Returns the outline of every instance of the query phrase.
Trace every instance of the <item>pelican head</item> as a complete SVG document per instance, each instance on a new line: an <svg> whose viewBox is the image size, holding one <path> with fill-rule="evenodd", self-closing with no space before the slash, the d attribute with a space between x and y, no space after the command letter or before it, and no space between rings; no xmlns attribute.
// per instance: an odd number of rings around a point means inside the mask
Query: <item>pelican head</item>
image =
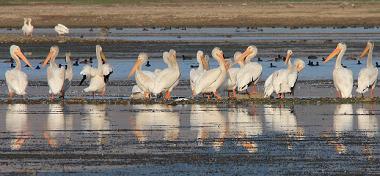
<svg viewBox="0 0 380 176"><path fill-rule="evenodd" d="M345 52L346 48L346 44L344 43L338 43L338 44L335 50L327 57L323 63L326 63L337 55L342 51L344 50Z"/></svg>
<svg viewBox="0 0 380 176"><path fill-rule="evenodd" d="M235 63L243 62L242 61L242 59L245 59L241 57L242 55L242 53L238 51L234 53L234 59Z"/></svg>
<svg viewBox="0 0 380 176"><path fill-rule="evenodd" d="M171 61L171 62L176 61L176 51L174 49L170 49L169 52L169 57Z"/></svg>
<svg viewBox="0 0 380 176"><path fill-rule="evenodd" d="M148 55L145 53L140 53L138 56L138 57L133 67L128 75L128 80L140 67L140 66L148 60Z"/></svg>
<svg viewBox="0 0 380 176"><path fill-rule="evenodd" d="M240 57L241 60L245 62L246 62L255 56L256 56L256 55L258 51L257 47L253 45L250 46L249 45L242 55Z"/></svg>
<svg viewBox="0 0 380 176"><path fill-rule="evenodd" d="M219 47L215 47L212 51L212 55L214 58L215 59L219 62L219 64L224 66L226 69L225 65L226 66L224 57L224 53L223 52Z"/></svg>
<svg viewBox="0 0 380 176"><path fill-rule="evenodd" d="M33 68L29 61L28 60L21 51L20 47L16 45L12 45L10 48L10 55L15 59L16 57L18 61L18 58L20 58L31 68Z"/></svg>
<svg viewBox="0 0 380 176"><path fill-rule="evenodd" d="M45 67L50 60L55 59L55 58L58 54L59 53L59 49L58 46L54 45L55 46L51 46L50 50L48 55L44 61L42 66Z"/></svg>
<svg viewBox="0 0 380 176"><path fill-rule="evenodd" d="M203 51L199 50L197 52L197 59L198 63L202 64L203 68L203 69L208 70L208 61L206 57L206 56Z"/></svg>
<svg viewBox="0 0 380 176"><path fill-rule="evenodd" d="M288 49L286 58L285 63L288 64L289 63L290 59L293 54L292 50L289 50Z"/></svg>
<svg viewBox="0 0 380 176"><path fill-rule="evenodd" d="M371 48L372 50L374 46L374 44L370 39L367 43L366 47L363 51L360 56L360 58L364 58L364 56L368 54Z"/></svg>
<svg viewBox="0 0 380 176"><path fill-rule="evenodd" d="M105 61L107 60L102 48L100 45L96 45L96 53L99 54L100 54L100 58L102 62L103 63L107 62Z"/></svg>
<svg viewBox="0 0 380 176"><path fill-rule="evenodd" d="M302 71L304 69L305 65L304 61L300 59L296 59L294 65L295 65L295 69L296 69L298 73Z"/></svg>

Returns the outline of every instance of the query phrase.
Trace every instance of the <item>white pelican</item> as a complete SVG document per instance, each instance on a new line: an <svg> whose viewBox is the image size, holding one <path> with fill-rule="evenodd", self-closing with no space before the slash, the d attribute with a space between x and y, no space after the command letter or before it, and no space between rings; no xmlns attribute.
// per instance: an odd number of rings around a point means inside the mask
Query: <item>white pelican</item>
<svg viewBox="0 0 380 176"><path fill-rule="evenodd" d="M152 93L156 95L163 92L164 91L166 91L165 97L163 98L168 99L170 98L170 94L173 89L178 83L180 76L180 69L176 60L176 51L174 50L170 50L169 53L167 60L168 64L168 68L162 70L156 73L156 76L154 80L154 87L152 91Z"/></svg>
<svg viewBox="0 0 380 176"><path fill-rule="evenodd" d="M60 67L56 64L55 60L58 55L59 51L59 50L58 46L52 46L48 55L44 61L42 65L44 67L46 66L49 61L50 61L49 67L47 69L47 79L49 87L49 93L51 97L51 99L54 99L54 96L59 94L62 93L63 83L64 85L65 73L65 69L64 67Z"/></svg>
<svg viewBox="0 0 380 176"><path fill-rule="evenodd" d="M339 43L334 51L325 59L324 63L328 62L330 60L335 56L338 54L334 70L333 71L333 77L334 85L336 89L337 93L337 96L343 98L351 98L352 96L353 80L353 76L352 71L348 69L343 67L341 63L343 56L346 50L346 44L342 43Z"/></svg>
<svg viewBox="0 0 380 176"><path fill-rule="evenodd" d="M62 97L64 98L66 91L71 87L71 83L73 78L73 64L71 58L71 53L66 53L66 62L67 66L65 72L63 87L62 92Z"/></svg>
<svg viewBox="0 0 380 176"><path fill-rule="evenodd" d="M219 67L214 69L209 70L205 72L196 80L193 95L194 96L198 95L200 93L213 93L217 99L221 99L221 96L218 95L217 91L219 88L223 83L226 78L227 69L226 66L223 54L223 52L220 48L216 47L212 50L212 54L213 58L217 60L219 64Z"/></svg>
<svg viewBox="0 0 380 176"><path fill-rule="evenodd" d="M208 56L204 54L204 52L200 50L197 53L197 59L198 65L199 65L197 69L191 69L190 72L190 84L192 92L194 91L195 83L196 81L199 77L201 75L206 71L208 70L209 63L208 62Z"/></svg>
<svg viewBox="0 0 380 176"><path fill-rule="evenodd" d="M58 35L62 36L60 35L68 34L69 33L69 29L65 26L61 24L57 24L54 29L55 29L55 30L58 34Z"/></svg>
<svg viewBox="0 0 380 176"><path fill-rule="evenodd" d="M32 36L33 28L34 28L31 23L32 19L30 18L24 18L24 24L22 28L23 34L27 36Z"/></svg>
<svg viewBox="0 0 380 176"><path fill-rule="evenodd" d="M18 46L14 45L13 44L10 48L10 53L11 57L15 60L16 64L16 68L6 71L5 74L6 83L8 87L9 97L12 98L15 94L18 95L23 95L23 97L26 93L26 89L28 82L27 75L23 72L21 70L21 63L19 58L20 58L31 68L33 68L29 61L27 59L23 54Z"/></svg>
<svg viewBox="0 0 380 176"><path fill-rule="evenodd" d="M270 97L273 92L277 94L279 98L284 98L284 94L287 93L292 92L298 76L298 73L302 71L305 66L305 64L302 60L298 59L296 59L294 66L291 62L291 57L293 53L292 50L288 50L285 62L288 66L288 68L275 71L266 80L264 85L265 89L264 93L265 93L264 97Z"/></svg>
<svg viewBox="0 0 380 176"><path fill-rule="evenodd" d="M358 80L358 87L356 90L356 92L363 94L368 91L368 90L371 86L370 95L372 97L374 97L374 89L376 85L377 81L378 74L378 70L372 63L372 56L373 52L374 44L372 41L368 41L366 47L360 56L362 58L367 54L368 54L367 65L364 69L363 67L359 73Z"/></svg>
<svg viewBox="0 0 380 176"><path fill-rule="evenodd" d="M237 74L240 69L241 68L231 68L233 65L232 61L228 59L226 59L227 71L227 78L225 82L225 87L228 93L229 98L230 96L230 91L232 91L234 99L236 96L237 78ZM242 53L240 52L235 52L234 57L235 62L238 61L241 56Z"/></svg>
<svg viewBox="0 0 380 176"><path fill-rule="evenodd" d="M96 91L97 92L99 93L103 96L105 95L106 85L107 82L110 75L113 71L111 66L110 65L106 63L106 58L100 45L96 45L96 55L98 64L98 68L93 68L89 65L85 65L80 73L83 77L80 83L80 85L82 84L85 79L89 76L90 76L90 83L88 87L84 89L84 92L92 92L94 97Z"/></svg>
<svg viewBox="0 0 380 176"><path fill-rule="evenodd" d="M144 63L148 60L148 55L145 53L140 53L137 58L136 62L128 75L128 79L133 75L135 75L135 79L138 87L143 93L144 91L144 96L145 98L149 98L152 91L154 87L155 83L154 81L156 76L155 73L149 71L145 71L141 68ZM135 90L135 91L139 91L136 87ZM168 54L167 52L163 54L166 55ZM164 56L164 57L165 58L167 56Z"/></svg>
<svg viewBox="0 0 380 176"><path fill-rule="evenodd" d="M236 62L240 65L240 68L237 74L237 85L238 91L242 91L247 90L250 85L253 84L253 88L249 92L249 94L254 94L257 92L256 85L259 80L262 73L262 66L256 62L251 62L251 59L255 57L257 54L257 47L255 46L248 46L246 50Z"/></svg>

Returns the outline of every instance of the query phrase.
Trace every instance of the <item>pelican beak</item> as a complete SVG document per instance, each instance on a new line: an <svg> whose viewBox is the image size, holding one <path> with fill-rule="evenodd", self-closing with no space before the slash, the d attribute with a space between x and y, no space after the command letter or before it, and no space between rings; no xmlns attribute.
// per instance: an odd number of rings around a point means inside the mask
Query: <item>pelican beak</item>
<svg viewBox="0 0 380 176"><path fill-rule="evenodd" d="M285 60L285 63L288 64L290 60L291 56L291 55L292 54L288 53Z"/></svg>
<svg viewBox="0 0 380 176"><path fill-rule="evenodd" d="M53 55L53 53L51 50L48 55L44 61L42 67L45 67L47 64L51 59Z"/></svg>
<svg viewBox="0 0 380 176"><path fill-rule="evenodd" d="M101 58L104 62L106 62L107 59L103 51L100 52Z"/></svg>
<svg viewBox="0 0 380 176"><path fill-rule="evenodd" d="M251 51L247 50L245 50L245 52L240 55L239 60L240 61L244 61L246 57L250 54L251 54Z"/></svg>
<svg viewBox="0 0 380 176"><path fill-rule="evenodd" d="M201 61L204 69L207 70L209 69L209 67L204 55L203 56L202 58L201 56Z"/></svg>
<svg viewBox="0 0 380 176"><path fill-rule="evenodd" d="M20 50L16 51L15 54L19 57L31 68L33 68L29 61L28 60L23 54Z"/></svg>
<svg viewBox="0 0 380 176"><path fill-rule="evenodd" d="M326 63L330 60L335 56L340 53L341 49L340 48L336 48L325 60L323 63Z"/></svg>
<svg viewBox="0 0 380 176"><path fill-rule="evenodd" d="M218 54L220 53L217 54L219 58L220 58L222 63L226 68L227 70L228 68L226 66L226 60L225 62L224 55L222 54Z"/></svg>
<svg viewBox="0 0 380 176"><path fill-rule="evenodd" d="M368 54L370 47L367 45L365 49L363 51L359 57L362 58L364 58L365 55Z"/></svg>
<svg viewBox="0 0 380 176"><path fill-rule="evenodd" d="M139 66L140 66L142 62L139 60L137 60L133 67L128 75L128 80L133 74L134 76L134 74L137 70Z"/></svg>

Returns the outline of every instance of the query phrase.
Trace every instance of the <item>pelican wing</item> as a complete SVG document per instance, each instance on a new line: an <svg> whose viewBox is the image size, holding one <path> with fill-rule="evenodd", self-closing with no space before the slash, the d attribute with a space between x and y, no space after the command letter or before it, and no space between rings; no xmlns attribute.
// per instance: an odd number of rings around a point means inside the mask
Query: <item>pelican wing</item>
<svg viewBox="0 0 380 176"><path fill-rule="evenodd" d="M342 98L348 98L352 97L353 79L353 75L351 70L344 68L340 68L338 69L334 69L333 76L334 80L334 84L341 93L342 94Z"/></svg>
<svg viewBox="0 0 380 176"><path fill-rule="evenodd" d="M92 67L89 65L85 65L81 71L80 74L83 75L90 76L92 77L96 75L96 73L97 69Z"/></svg>
<svg viewBox="0 0 380 176"><path fill-rule="evenodd" d="M367 67L360 70L358 77L358 87L356 90L356 92L360 93L364 93L368 91L369 87L375 84L376 84L378 73L378 69L373 67Z"/></svg>
<svg viewBox="0 0 380 176"><path fill-rule="evenodd" d="M264 96L265 98L270 97L273 92L274 91L272 82L273 80L273 74L275 73L272 73L266 80L264 86L265 91L264 92L265 95Z"/></svg>
<svg viewBox="0 0 380 176"><path fill-rule="evenodd" d="M172 69L165 69L158 73L155 79L155 84L153 92L155 94L161 93L162 91L167 90L172 87L176 83L180 76L180 73Z"/></svg>
<svg viewBox="0 0 380 176"><path fill-rule="evenodd" d="M248 84L252 82L257 82L259 79L262 73L262 67L260 64L253 62L247 64L237 72L237 81L238 91L242 91L247 89L248 88Z"/></svg>
<svg viewBox="0 0 380 176"><path fill-rule="evenodd" d="M110 64L103 64L102 69L102 74L104 75L108 75L113 72L113 69Z"/></svg>
<svg viewBox="0 0 380 176"><path fill-rule="evenodd" d="M13 69L11 70L6 71L5 76L7 85L9 90L17 94L18 95L25 95L26 93L25 91L28 83L27 76L25 73L20 70Z"/></svg>
<svg viewBox="0 0 380 176"><path fill-rule="evenodd" d="M222 70L218 68L210 70L209 70L205 72L196 80L195 87L195 94L199 94L200 93L205 89L207 88L215 82L219 77L222 73Z"/></svg>
<svg viewBox="0 0 380 176"><path fill-rule="evenodd" d="M49 66L47 69L47 76L48 84L50 89L49 93L58 94L62 90L64 82L65 76L65 70L62 68Z"/></svg>

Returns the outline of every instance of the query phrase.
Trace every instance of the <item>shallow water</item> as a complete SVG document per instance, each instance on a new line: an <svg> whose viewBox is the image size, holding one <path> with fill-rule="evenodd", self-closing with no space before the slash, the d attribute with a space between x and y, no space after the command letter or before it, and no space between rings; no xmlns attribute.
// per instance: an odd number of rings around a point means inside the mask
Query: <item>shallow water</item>
<svg viewBox="0 0 380 176"><path fill-rule="evenodd" d="M70 172L74 174L94 173L101 174L167 174L171 175L182 174L197 175L207 173L212 175L229 174L315 174L319 173L336 174L379 174L379 124L379 105L326 104L322 105L297 105L290 107L282 105L262 105L236 106L194 105L173 106L165 105L62 105L58 104L38 105L12 104L14 105L0 105L0 173L19 172L49 174L53 172Z"/></svg>

